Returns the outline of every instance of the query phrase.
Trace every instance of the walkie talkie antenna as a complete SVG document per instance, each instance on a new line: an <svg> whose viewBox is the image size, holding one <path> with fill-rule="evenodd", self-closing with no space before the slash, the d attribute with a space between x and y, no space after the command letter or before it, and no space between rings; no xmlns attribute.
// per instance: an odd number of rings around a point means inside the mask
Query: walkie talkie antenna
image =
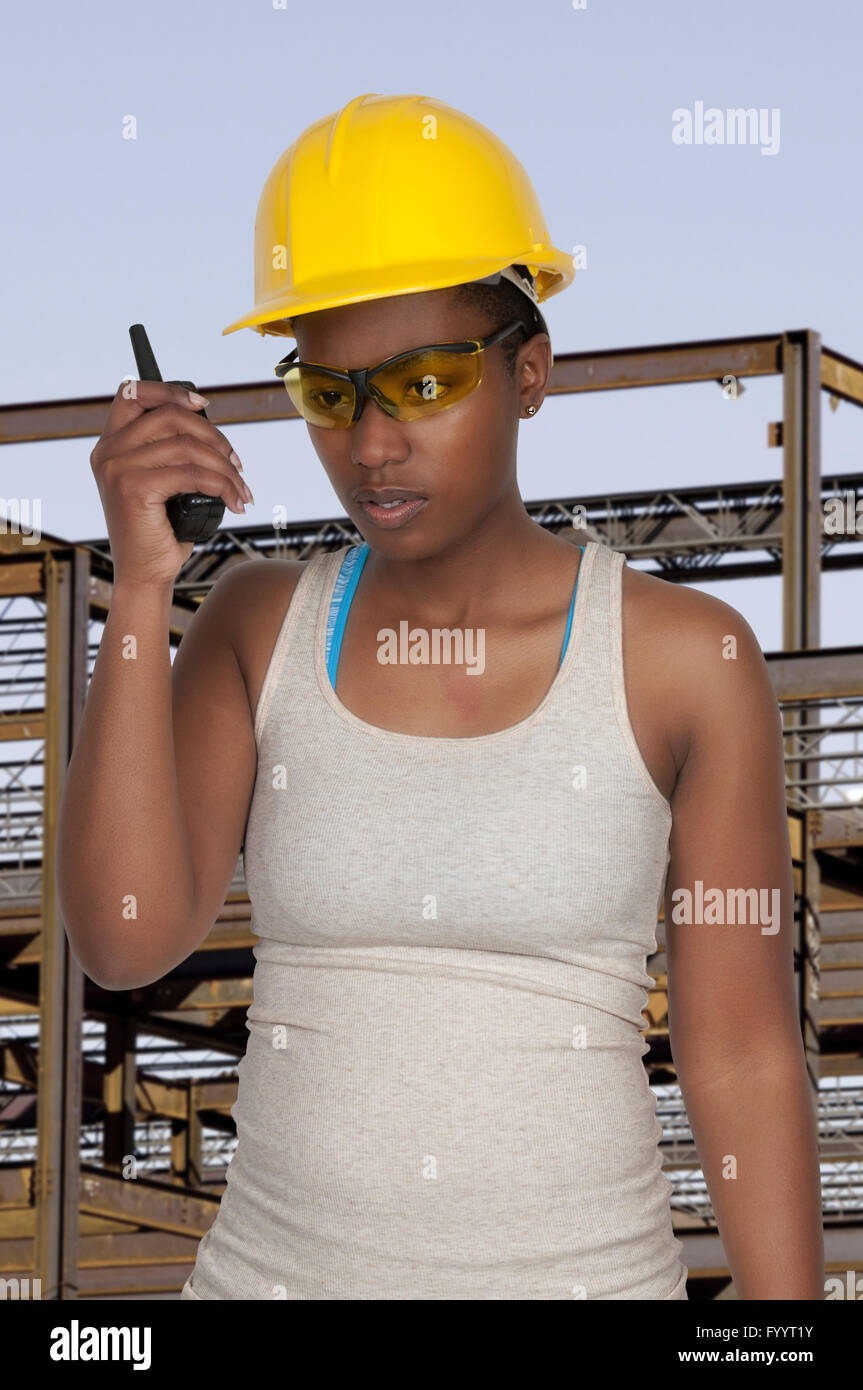
<svg viewBox="0 0 863 1390"><path fill-rule="evenodd" d="M144 326L140 323L130 326L129 331L138 372L138 380L162 381L162 377Z"/></svg>

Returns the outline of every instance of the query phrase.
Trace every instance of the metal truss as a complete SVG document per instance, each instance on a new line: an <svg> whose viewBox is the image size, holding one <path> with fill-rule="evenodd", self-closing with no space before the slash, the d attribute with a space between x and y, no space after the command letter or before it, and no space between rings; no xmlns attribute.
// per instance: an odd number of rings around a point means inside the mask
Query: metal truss
<svg viewBox="0 0 863 1390"><path fill-rule="evenodd" d="M679 583L782 575L783 541L783 480L771 479L757 482L695 488L553 498L525 502L526 511L537 524L576 543L588 538L625 552L629 561L656 575ZM306 559L318 550L333 550L363 539L348 518L334 517L315 523L290 521L281 526L223 527L210 541L197 548L175 586L176 597L201 601L225 567L252 557ZM821 534L821 568L828 571L863 567L863 531L846 535ZM851 491L863 495L863 473L834 474L821 483L821 506ZM96 538L79 543L92 551L95 572L110 577L110 558L105 540Z"/></svg>

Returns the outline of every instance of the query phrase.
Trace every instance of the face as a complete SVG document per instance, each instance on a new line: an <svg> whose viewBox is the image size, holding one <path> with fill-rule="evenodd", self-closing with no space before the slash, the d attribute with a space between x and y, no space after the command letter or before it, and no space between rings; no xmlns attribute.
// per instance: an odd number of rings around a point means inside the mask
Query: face
<svg viewBox="0 0 863 1390"><path fill-rule="evenodd" d="M514 379L506 373L502 342L484 352L481 383L463 400L422 420L399 421L387 415L373 400L366 398L360 419L346 429L329 429L306 423L312 442L346 514L373 549L394 558L419 559L436 555L473 534L497 514L523 508L517 491L516 452L518 422L523 403L541 401L548 370L548 338L541 333L521 346ZM294 323L300 360L344 369L370 367L391 356L421 346L485 337L494 329L483 314L459 301L453 289L383 298L303 316ZM354 494L361 488L404 488L428 499L408 520L395 527L375 522Z"/></svg>

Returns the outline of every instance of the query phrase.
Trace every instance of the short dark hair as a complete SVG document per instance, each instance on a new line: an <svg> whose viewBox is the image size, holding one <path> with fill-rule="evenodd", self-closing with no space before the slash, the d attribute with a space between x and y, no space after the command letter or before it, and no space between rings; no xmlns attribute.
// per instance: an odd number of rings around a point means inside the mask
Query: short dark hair
<svg viewBox="0 0 863 1390"><path fill-rule="evenodd" d="M468 304L486 316L489 325L487 332L492 333L514 318L520 320L520 328L501 341L499 345L503 353L506 372L510 378L514 378L517 354L521 345L538 332L545 332L544 327L531 300L508 279L502 277L497 285L481 284L473 281L456 286L458 302ZM526 272L525 267L517 267L522 271Z"/></svg>

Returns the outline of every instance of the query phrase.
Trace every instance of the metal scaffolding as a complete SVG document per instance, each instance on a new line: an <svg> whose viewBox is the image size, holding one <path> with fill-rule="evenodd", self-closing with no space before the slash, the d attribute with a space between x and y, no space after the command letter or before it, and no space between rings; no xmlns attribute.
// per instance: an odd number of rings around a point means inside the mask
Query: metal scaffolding
<svg viewBox="0 0 863 1390"><path fill-rule="evenodd" d="M106 538L74 543L44 534L34 545L13 531L0 531L0 738L3 742L0 849L0 1056L0 1278L39 1278L43 1298L166 1296L179 1291L217 1208L235 1139L231 1115L251 993L254 940L241 860L218 920L199 949L163 981L127 993L102 990L84 977L69 951L58 903L52 849L63 782L111 594L112 568ZM820 648L820 572L863 567L863 534L826 535L820 523L826 498L863 493L863 472L821 477L820 393L863 406L863 365L821 346L817 332L799 332L564 355L555 360L549 395L782 375L783 419L769 423L768 443L782 449L783 475L763 482L536 501L526 507L537 523L574 541L588 537L624 551L629 560L674 583L782 575L783 651L766 654L785 729L789 829L795 878L795 948L802 1035L819 1108L828 1271L863 1270L863 995L863 794L863 684L863 647ZM676 1228L690 1272L690 1297L721 1295L730 1278L683 1107L668 1041L664 925L659 921L645 1036L651 1048L644 1060L656 1091ZM346 517L279 527L228 525L194 551L176 582L170 640L177 644L195 610L225 567L257 556L308 555L361 539ZM0 443L91 437L100 433L111 396L0 407ZM281 384L203 387L214 424L298 418Z"/></svg>

